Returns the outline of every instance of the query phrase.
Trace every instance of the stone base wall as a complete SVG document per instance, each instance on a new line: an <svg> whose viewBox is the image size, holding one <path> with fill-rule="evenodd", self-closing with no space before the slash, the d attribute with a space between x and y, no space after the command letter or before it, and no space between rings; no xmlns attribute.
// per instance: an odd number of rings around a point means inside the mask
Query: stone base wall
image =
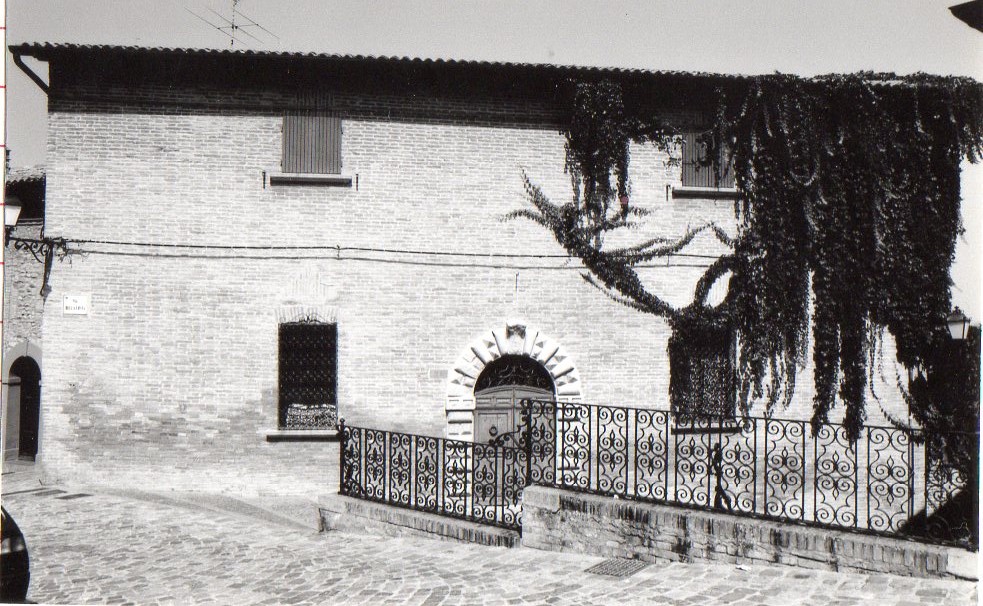
<svg viewBox="0 0 983 606"><path fill-rule="evenodd" d="M524 489L522 510L522 545L531 548L646 560L703 561L780 564L833 571L875 572L922 577L977 578L977 554L958 549L927 545L891 538L870 536L655 504L649 504L535 486Z"/></svg>
<svg viewBox="0 0 983 606"><path fill-rule="evenodd" d="M389 536L410 536L502 547L518 547L520 534L514 531L382 504L364 501L336 494L319 497L318 513L322 530L350 532Z"/></svg>

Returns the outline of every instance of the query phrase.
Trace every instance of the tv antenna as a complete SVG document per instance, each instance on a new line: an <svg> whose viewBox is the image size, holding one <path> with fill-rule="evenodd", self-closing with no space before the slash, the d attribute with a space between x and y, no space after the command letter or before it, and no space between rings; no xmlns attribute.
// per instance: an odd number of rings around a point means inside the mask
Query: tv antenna
<svg viewBox="0 0 983 606"><path fill-rule="evenodd" d="M208 11L212 13L211 19L217 19L219 24L214 23L185 6L185 10L200 20L229 38L231 47L235 47L237 42L242 47L250 48L250 44L244 41L243 37L247 37L261 45L267 42L259 36L263 36L261 31L279 42L278 36L243 13L238 7L240 0L231 0L231 17L227 18L209 7Z"/></svg>

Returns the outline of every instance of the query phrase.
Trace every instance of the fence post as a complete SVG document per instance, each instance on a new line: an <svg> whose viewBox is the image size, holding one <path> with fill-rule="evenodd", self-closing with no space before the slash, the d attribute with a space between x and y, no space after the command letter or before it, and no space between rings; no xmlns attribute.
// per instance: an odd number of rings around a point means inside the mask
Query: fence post
<svg viewBox="0 0 983 606"><path fill-rule="evenodd" d="M339 494L345 494L345 483L346 469L345 458L346 446L345 423L344 419L340 418L338 423L339 441L339 472Z"/></svg>
<svg viewBox="0 0 983 606"><path fill-rule="evenodd" d="M526 454L526 479L525 486L532 485L532 454L533 450L532 445L532 434L533 430L532 423L532 401L529 399L523 399L522 405L523 422L525 426L525 436L524 443Z"/></svg>

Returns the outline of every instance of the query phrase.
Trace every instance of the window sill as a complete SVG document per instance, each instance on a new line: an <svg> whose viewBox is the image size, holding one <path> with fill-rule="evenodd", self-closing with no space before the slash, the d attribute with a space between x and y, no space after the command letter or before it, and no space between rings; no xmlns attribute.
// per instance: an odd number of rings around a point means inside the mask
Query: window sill
<svg viewBox="0 0 983 606"><path fill-rule="evenodd" d="M351 187L353 179L352 175L338 174L306 173L294 173L272 172L268 174L269 185L317 185L328 186Z"/></svg>
<svg viewBox="0 0 983 606"><path fill-rule="evenodd" d="M266 442L335 442L339 441L339 432L335 429L314 429L310 430L300 429L262 429L258 432L265 436Z"/></svg>
<svg viewBox="0 0 983 606"><path fill-rule="evenodd" d="M699 187L684 186L682 187L672 187L672 194L673 198L689 198L712 199L737 199L737 188L721 188Z"/></svg>

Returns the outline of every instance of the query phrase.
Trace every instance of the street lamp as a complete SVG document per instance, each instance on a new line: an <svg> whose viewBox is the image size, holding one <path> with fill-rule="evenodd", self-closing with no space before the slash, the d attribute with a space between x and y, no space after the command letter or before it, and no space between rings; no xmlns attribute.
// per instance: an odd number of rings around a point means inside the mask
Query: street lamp
<svg viewBox="0 0 983 606"><path fill-rule="evenodd" d="M5 227L12 227L16 225L22 209L22 202L15 196L7 196L4 205L4 215Z"/></svg>
<svg viewBox="0 0 983 606"><path fill-rule="evenodd" d="M17 222L22 209L22 203L17 197L8 195L5 199L3 207L4 221L4 245L6 245L10 232Z"/></svg>
<svg viewBox="0 0 983 606"><path fill-rule="evenodd" d="M970 321L957 306L953 310L946 318L946 322L951 338L957 341L961 341L966 339L968 329Z"/></svg>

